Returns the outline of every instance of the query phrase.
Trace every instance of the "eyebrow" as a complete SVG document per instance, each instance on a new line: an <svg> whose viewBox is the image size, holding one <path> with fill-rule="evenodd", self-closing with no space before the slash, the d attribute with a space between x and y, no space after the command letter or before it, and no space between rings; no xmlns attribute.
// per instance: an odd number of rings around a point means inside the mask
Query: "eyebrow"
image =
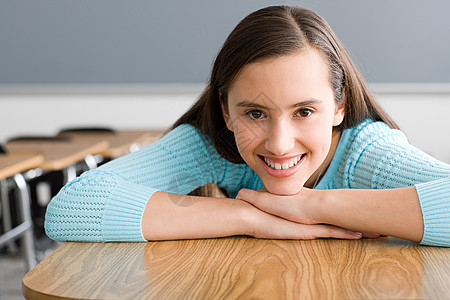
<svg viewBox="0 0 450 300"><path fill-rule="evenodd" d="M290 106L289 109L290 109L312 105L316 105L322 103L323 101L316 99L312 98L304 101L301 101ZM264 105L245 100L241 101L236 104L237 107L254 108L267 109L268 107Z"/></svg>

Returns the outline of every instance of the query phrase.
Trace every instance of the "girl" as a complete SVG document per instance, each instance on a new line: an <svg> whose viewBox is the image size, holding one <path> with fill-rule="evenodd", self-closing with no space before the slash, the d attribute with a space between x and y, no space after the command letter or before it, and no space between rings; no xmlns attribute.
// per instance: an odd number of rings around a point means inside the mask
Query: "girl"
<svg viewBox="0 0 450 300"><path fill-rule="evenodd" d="M46 215L46 233L55 240L96 242L207 238L241 235L274 239L295 239L332 238L355 239L388 235L432 245L450 246L450 166L434 159L410 145L395 124L376 102L342 45L326 22L312 11L298 7L276 6L258 10L242 20L226 40L215 61L209 83L197 102L174 125L171 131L158 142L140 151L115 160L97 169L85 173L65 186L49 204ZM186 195L208 183L216 184L225 191L229 198Z"/></svg>

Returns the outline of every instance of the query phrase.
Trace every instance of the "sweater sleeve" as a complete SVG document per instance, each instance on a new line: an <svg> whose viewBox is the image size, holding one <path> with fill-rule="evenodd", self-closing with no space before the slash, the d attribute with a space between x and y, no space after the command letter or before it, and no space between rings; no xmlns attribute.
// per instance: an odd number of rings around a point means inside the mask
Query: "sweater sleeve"
<svg viewBox="0 0 450 300"><path fill-rule="evenodd" d="M424 223L424 235L421 243L429 245L444 246L450 246L450 165L435 159L420 150L409 144L404 134L397 130L393 130L383 123L379 122L374 122L360 126L352 132L351 145L347 150L344 177L347 187L356 188L382 189L415 186L420 202Z"/></svg>
<svg viewBox="0 0 450 300"><path fill-rule="evenodd" d="M230 195L234 195L241 187L258 188L260 184L254 180L255 176L248 166L229 163L219 155L210 141L195 128L191 125L183 124L170 132L158 142L137 152L116 159L96 169L84 173L61 189L48 205L45 222L45 229L48 236L59 241L82 241L95 242L118 241L145 241L141 229L142 216L147 202L155 191L162 191L179 194L186 194L208 182L217 184L229 191Z"/></svg>
<svg viewBox="0 0 450 300"><path fill-rule="evenodd" d="M66 241L101 242L112 241L145 241L141 231L141 219L146 203L155 190L125 180L116 174L97 170L93 170L83 174L78 178L68 184L52 199L47 208L45 220L45 226L46 234L51 238L61 242Z"/></svg>

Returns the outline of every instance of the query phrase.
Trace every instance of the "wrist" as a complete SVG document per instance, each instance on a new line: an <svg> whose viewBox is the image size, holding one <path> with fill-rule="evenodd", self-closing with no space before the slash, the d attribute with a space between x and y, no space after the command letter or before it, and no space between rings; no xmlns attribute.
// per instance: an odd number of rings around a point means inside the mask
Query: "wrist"
<svg viewBox="0 0 450 300"><path fill-rule="evenodd" d="M328 190L312 190L314 197L311 197L311 201L306 201L306 206L305 211L307 216L308 224L318 224L320 223L329 224L330 220L327 216L327 209L334 206L331 205L333 200L332 193Z"/></svg>
<svg viewBox="0 0 450 300"><path fill-rule="evenodd" d="M255 235L255 231L257 227L256 222L257 224L257 216L256 212L258 211L254 206L246 202L241 200L236 199L233 201L237 201L238 211L236 215L238 227L237 228L239 232L236 234L241 235L246 235L254 237Z"/></svg>

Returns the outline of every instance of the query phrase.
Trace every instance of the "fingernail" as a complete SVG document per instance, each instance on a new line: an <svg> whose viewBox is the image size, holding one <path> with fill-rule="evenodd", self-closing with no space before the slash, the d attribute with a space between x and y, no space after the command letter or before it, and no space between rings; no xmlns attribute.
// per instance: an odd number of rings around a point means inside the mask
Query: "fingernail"
<svg viewBox="0 0 450 300"><path fill-rule="evenodd" d="M376 238L380 237L380 234L374 233L367 233L366 232L365 237L370 238Z"/></svg>
<svg viewBox="0 0 450 300"><path fill-rule="evenodd" d="M352 235L356 237L361 238L362 237L362 233L360 232L352 232Z"/></svg>

